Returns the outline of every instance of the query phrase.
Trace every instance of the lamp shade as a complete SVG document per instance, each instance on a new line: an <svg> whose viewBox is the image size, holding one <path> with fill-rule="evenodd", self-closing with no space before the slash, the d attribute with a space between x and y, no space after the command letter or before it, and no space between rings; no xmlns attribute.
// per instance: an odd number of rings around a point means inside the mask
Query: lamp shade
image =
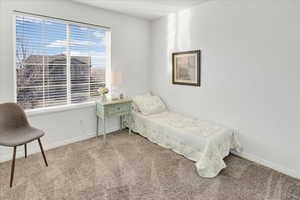
<svg viewBox="0 0 300 200"><path fill-rule="evenodd" d="M112 85L120 85L122 82L122 76L121 72L112 72L111 75L111 81Z"/></svg>

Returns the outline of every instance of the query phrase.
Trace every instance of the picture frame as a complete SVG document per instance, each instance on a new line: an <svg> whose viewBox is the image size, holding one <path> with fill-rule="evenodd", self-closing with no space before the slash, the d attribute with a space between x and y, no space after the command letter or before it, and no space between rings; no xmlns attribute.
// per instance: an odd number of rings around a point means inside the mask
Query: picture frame
<svg viewBox="0 0 300 200"><path fill-rule="evenodd" d="M183 85L187 85L199 87L201 86L201 50L194 50L192 51L188 51L178 52L172 53L172 83L174 84Z"/></svg>

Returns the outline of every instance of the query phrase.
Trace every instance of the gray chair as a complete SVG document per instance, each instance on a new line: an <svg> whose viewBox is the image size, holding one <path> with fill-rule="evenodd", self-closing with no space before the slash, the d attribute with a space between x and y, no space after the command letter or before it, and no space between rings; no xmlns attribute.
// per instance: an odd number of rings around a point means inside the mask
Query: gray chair
<svg viewBox="0 0 300 200"><path fill-rule="evenodd" d="M13 147L13 154L11 170L10 187L12 187L13 182L15 165L15 161L17 146L24 145L25 154L25 158L27 158L27 143L31 142L37 139L46 165L47 167L48 165L43 148L41 142L40 138L44 135L44 131L31 127L23 110L21 107L14 103L6 103L4 104L0 104L0 145L9 147Z"/></svg>

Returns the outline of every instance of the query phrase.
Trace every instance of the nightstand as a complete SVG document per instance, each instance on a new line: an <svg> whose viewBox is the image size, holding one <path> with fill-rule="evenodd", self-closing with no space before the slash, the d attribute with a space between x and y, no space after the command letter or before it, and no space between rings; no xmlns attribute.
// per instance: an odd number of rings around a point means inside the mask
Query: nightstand
<svg viewBox="0 0 300 200"><path fill-rule="evenodd" d="M96 100L96 105L97 125L97 135L98 137L99 129L99 119L101 119L103 128L103 142L106 143L106 130L105 123L107 119L111 117L118 116L120 117L120 128L123 129L126 125L129 129L129 136L131 133L131 120L132 101L128 99L121 99L117 100L109 100L105 102L97 101ZM124 117L126 116L128 117L125 121Z"/></svg>

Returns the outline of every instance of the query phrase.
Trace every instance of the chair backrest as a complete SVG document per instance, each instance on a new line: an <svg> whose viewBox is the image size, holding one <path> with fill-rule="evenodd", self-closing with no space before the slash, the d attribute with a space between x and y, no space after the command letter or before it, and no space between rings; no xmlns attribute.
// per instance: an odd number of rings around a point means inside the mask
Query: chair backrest
<svg viewBox="0 0 300 200"><path fill-rule="evenodd" d="M29 126L29 124L25 113L22 108L18 105L14 103L3 103L5 104L0 104L0 134L5 131L8 130Z"/></svg>

